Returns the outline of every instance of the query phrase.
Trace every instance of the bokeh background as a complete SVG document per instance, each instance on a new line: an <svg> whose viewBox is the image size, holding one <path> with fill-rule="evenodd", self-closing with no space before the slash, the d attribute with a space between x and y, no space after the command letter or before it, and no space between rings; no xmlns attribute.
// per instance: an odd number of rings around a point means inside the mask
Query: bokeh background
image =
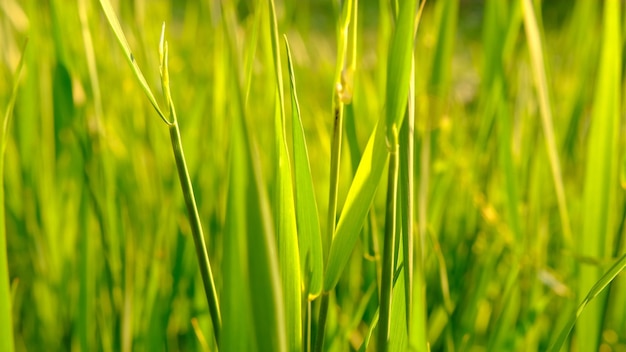
<svg viewBox="0 0 626 352"><path fill-rule="evenodd" d="M423 198L416 221L425 224L428 337L433 351L544 350L552 342L594 281L624 252L625 186L623 79L621 69L603 75L604 1L533 1L540 26L554 132L571 231L565 228L557 199L520 1L431 0L426 4L416 39L416 183ZM4 0L0 1L0 106L4 115L25 38L29 40L13 119L9 126L4 175L7 248L16 350L94 350L115 351L200 350L213 347L209 316L166 127L158 118L131 72L97 1ZM112 1L136 60L157 96L161 100L158 47L162 22L166 22L172 95L176 103L186 156L219 292L228 184L229 132L233 117L232 77L219 1ZM280 1L276 1L279 32L287 35L291 45L303 121L320 214L327 214L333 94L339 1ZM392 24L388 1L359 1L358 43L353 102L348 106L339 187L339 211L367 139L385 108L386 56ZM327 330L326 348L335 352L360 348L377 308L375 261L384 225L385 187L379 187L368 221L337 288ZM251 125L259 145L261 163L269 193L274 175L272 162L274 102L272 56L266 37L261 35L252 69L249 98ZM626 351L626 278L622 274L598 300L595 315L579 320L580 329L596 331L601 351ZM257 1L243 0L230 2L241 52L251 38ZM602 95L618 94L612 110L604 109ZM607 121L606 135L592 137L602 121ZM594 160L606 160L610 166L598 169ZM619 89L608 83L612 74ZM622 69L621 52L614 55Z"/></svg>

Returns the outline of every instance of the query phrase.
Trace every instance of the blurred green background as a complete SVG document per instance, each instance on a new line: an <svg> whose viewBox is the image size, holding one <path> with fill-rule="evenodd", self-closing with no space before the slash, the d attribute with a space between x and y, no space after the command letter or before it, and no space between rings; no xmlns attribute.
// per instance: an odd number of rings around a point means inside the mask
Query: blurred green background
<svg viewBox="0 0 626 352"><path fill-rule="evenodd" d="M431 0L426 4L416 41L416 186L427 174L426 201L418 206L427 229L425 252L429 340L433 351L545 350L593 283L626 249L624 238L624 136L623 77L619 69L602 76L604 1L534 1L541 32L554 129L572 235L564 231L549 160L520 1ZM24 40L29 39L14 115L10 125L4 172L7 247L16 350L123 350L200 350L212 345L211 324L167 132L136 82L97 2L82 0L0 0L0 106L4 115ZM219 1L132 1L112 1L136 60L161 103L158 50L161 23L165 21L170 53L170 79L187 159L219 293L223 278L220 274L228 181L229 129L235 107L228 86L232 80ZM327 211L333 87L339 7L338 1L284 1L276 1L279 31L287 35L292 49L302 115L320 215ZM386 52L392 25L388 1L360 1L354 99L347 113L338 205L341 209L362 149L385 106ZM386 187L380 187L363 234L337 287L327 329L327 349L335 351L359 349L377 308L376 293L369 292L377 277L371 257L377 246L365 239L382 238ZM274 97L271 53L262 42L253 63L249 100L250 116L268 189L272 179ZM582 329L597 329L599 351L626 351L626 278L622 274L598 301L597 314L578 321ZM241 51L250 36L257 1L232 1ZM595 126L603 119L612 121L605 137L593 138ZM619 94L612 110L602 110L602 95ZM598 169L593 160L607 160L609 167ZM621 91L606 83L612 75ZM620 52L615 54L621 70L623 63ZM598 218L589 218L594 209L599 209Z"/></svg>

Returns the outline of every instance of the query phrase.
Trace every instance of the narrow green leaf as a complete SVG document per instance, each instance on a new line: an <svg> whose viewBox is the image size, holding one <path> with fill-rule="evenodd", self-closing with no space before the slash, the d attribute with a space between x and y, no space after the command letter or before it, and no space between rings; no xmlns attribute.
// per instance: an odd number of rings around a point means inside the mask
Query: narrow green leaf
<svg viewBox="0 0 626 352"><path fill-rule="evenodd" d="M290 47L286 36L284 35L290 79L292 110L293 147L294 159L294 183L296 191L295 197L297 226L298 226L300 256L303 269L302 271L309 299L315 299L320 293L322 288L323 266L323 257L319 216L311 172L307 145L303 127L297 93L295 77L292 63ZM308 265L304 258L308 258Z"/></svg>
<svg viewBox="0 0 626 352"><path fill-rule="evenodd" d="M407 332L411 331L413 288L414 264L414 156L414 129L415 115L414 102L415 98L414 63L412 59L412 65L411 76L406 115L400 133L400 154L399 184L400 214L401 212L402 255L404 262L404 287L406 313L405 318L406 328Z"/></svg>
<svg viewBox="0 0 626 352"><path fill-rule="evenodd" d="M109 0L99 0L106 17L124 53L124 55L132 70L150 102L161 118L166 124L170 124L166 116L159 107L157 102L151 90L146 81L142 72L138 66L119 22Z"/></svg>
<svg viewBox="0 0 626 352"><path fill-rule="evenodd" d="M233 106L236 110L238 120L233 127L241 129L245 164L250 176L245 185L246 203L246 216L247 228L256 230L247 232L248 263L247 267L250 287L254 334L256 338L256 346L259 351L273 351L282 352L287 350L285 320L285 312L278 261L277 248L274 226L268 196L265 190L265 182L261 171L260 158L255 136L247 121L247 107L243 100L245 96L240 77L239 62L235 37L236 23L228 20L232 18L232 4L228 2L222 5L223 17L227 20L225 24L227 37L228 59L233 64L229 65L231 81L235 87L232 92ZM229 317L230 321L236 321L237 317Z"/></svg>
<svg viewBox="0 0 626 352"><path fill-rule="evenodd" d="M560 333L559 336L555 342L548 350L556 352L560 350L574 326L577 320L583 313L588 304L601 294L626 267L626 253L616 261L616 262L594 285L589 291L576 310L572 315L568 323ZM580 329L586 329L590 328L590 324L584 324ZM598 325L594 323L593 325Z"/></svg>
<svg viewBox="0 0 626 352"><path fill-rule="evenodd" d="M572 233L564 188L560 162L555 139L555 134L552 119L552 108L549 93L543 53L539 29L531 0L520 0L522 4L525 28L532 66L533 74L537 91L543 129L555 188L564 240L569 245L573 244Z"/></svg>
<svg viewBox="0 0 626 352"><path fill-rule="evenodd" d="M256 139L246 120L247 111L244 102L244 94L240 78L239 64L229 65L235 88L232 95L238 118L233 127L241 130L245 164L250 176L245 188L246 198L246 212L248 251L248 274L253 321L254 333L259 351L287 351L284 303L281 285L274 225L271 213L269 201L265 189L265 182L262 175L259 154L256 144ZM235 42L235 23L226 25L229 59L235 63L239 63ZM223 5L222 9L225 13L230 9ZM227 14L222 14L227 18Z"/></svg>
<svg viewBox="0 0 626 352"><path fill-rule="evenodd" d="M226 235L224 239L224 259L222 272L224 284L222 297L223 317L223 328L221 346L223 351L251 351L256 344L251 324L251 310L248 265L248 251L246 237L246 232L251 231L248 227L246 213L246 186L250 181L248 176L251 171L246 163L245 151L242 147L246 145L242 139L240 126L231 129L232 138L231 143L228 201L226 212Z"/></svg>
<svg viewBox="0 0 626 352"><path fill-rule="evenodd" d="M276 82L276 89L275 136L276 149L277 153L275 189L277 193L274 214L276 220L281 280L283 289L285 306L285 319L287 331L287 349L291 351L300 350L302 346L302 330L301 311L302 283L300 273L300 263L296 225L296 217L294 203L292 176L285 134L285 117L284 96L277 24L274 1L270 0L269 5L270 23L270 32Z"/></svg>
<svg viewBox="0 0 626 352"><path fill-rule="evenodd" d="M331 247L324 278L324 290L328 291L334 288L349 258L349 254L353 249L381 178L388 158L387 144L387 134L393 125L400 126L403 120L408 94L415 23L416 1L406 1L401 4L400 15L389 55L387 88L395 93L387 93L387 116L383 115L371 135L352 183L350 187Z"/></svg>
<svg viewBox="0 0 626 352"><path fill-rule="evenodd" d="M621 7L619 1L606 1L604 6L603 37L596 89L595 93L587 152L583 201L583 219L582 236L578 237L578 250L581 255L593 258L604 258L613 254L613 235L616 231L615 224L615 201L618 190L618 145L621 109L621 85L622 49L620 17ZM576 328L578 350L597 350L599 347L604 317L603 308L607 296L603 295L586 310L582 317L587 323ZM596 266L580 265L579 276L578 297L582 297L601 275L600 268Z"/></svg>
<svg viewBox="0 0 626 352"><path fill-rule="evenodd" d="M13 112L17 95L21 74L24 63L25 52L27 43L25 43L22 51L22 55L14 75L13 87L6 111L3 118L0 133L0 350L5 351L12 352L14 348L13 326L10 281L7 252L7 241L5 211L4 170L4 160L8 136L8 128Z"/></svg>

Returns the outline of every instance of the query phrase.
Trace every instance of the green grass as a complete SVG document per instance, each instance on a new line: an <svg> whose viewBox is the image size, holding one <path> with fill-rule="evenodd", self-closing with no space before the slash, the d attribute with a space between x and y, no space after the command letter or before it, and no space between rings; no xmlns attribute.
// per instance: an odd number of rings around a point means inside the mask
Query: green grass
<svg viewBox="0 0 626 352"><path fill-rule="evenodd" d="M6 0L0 3L0 40L2 133L0 147L0 351L51 350L393 351L624 350L626 346L625 144L622 122L623 8L619 1L354 1L108 1L75 3Z"/></svg>

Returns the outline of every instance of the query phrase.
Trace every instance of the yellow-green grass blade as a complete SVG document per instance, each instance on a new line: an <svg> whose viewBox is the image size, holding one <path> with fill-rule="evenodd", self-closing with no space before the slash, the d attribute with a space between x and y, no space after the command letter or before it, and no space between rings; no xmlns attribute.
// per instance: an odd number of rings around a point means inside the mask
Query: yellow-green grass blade
<svg viewBox="0 0 626 352"><path fill-rule="evenodd" d="M4 171L4 162L5 154L8 138L8 131L10 122L17 97L18 90L22 69L24 65L24 59L26 46L26 42L22 50L22 55L14 75L14 80L11 95L2 122L0 133L0 350L10 352L14 351L14 343L10 279L7 252L7 240L5 210Z"/></svg>
<svg viewBox="0 0 626 352"><path fill-rule="evenodd" d="M301 311L302 283L300 269L300 263L294 203L292 173L285 134L285 102L282 77L282 68L280 56L280 47L274 1L269 0L269 20L276 84L277 105L275 109L275 139L277 155L275 161L276 165L275 191L277 192L274 206L278 244L280 270L285 308L285 324L287 329L287 349L291 351L302 350L302 330Z"/></svg>
<svg viewBox="0 0 626 352"><path fill-rule="evenodd" d="M230 154L229 186L226 214L226 235L224 239L224 261L222 266L223 282L222 306L223 310L223 328L221 346L222 351L248 351L255 350L256 343L251 324L251 311L248 263L248 250L246 236L247 231L254 231L247 227L246 208L246 185L250 182L249 175L250 170L246 164L244 145L239 121L232 121L236 126L230 129L232 136Z"/></svg>
<svg viewBox="0 0 626 352"><path fill-rule="evenodd" d="M406 114L400 133L400 137L399 146L401 155L399 160L400 166L399 192L401 220L402 250L404 261L404 288L406 312L405 318L407 334L411 329L412 303L413 296L412 292L413 288L414 262L414 151L414 117L415 113L414 106L414 79L410 79L410 84L409 95ZM414 66L410 75L414 78Z"/></svg>
<svg viewBox="0 0 626 352"><path fill-rule="evenodd" d="M295 200L300 254L303 278L308 299L315 299L320 293L322 288L323 268L323 259L319 216L313 183L306 140L302 123L290 48L286 35L285 41L290 79L292 110L292 116L294 167Z"/></svg>
<svg viewBox="0 0 626 352"><path fill-rule="evenodd" d="M393 126L400 126L403 120L408 94L414 36L414 28L416 9L416 1L406 1L401 4L400 14L389 54L387 109L386 115L382 116L370 138L362 157L355 176L349 190L331 247L324 278L324 290L329 291L335 287L353 249L381 178L388 158L387 139L387 131Z"/></svg>
<svg viewBox="0 0 626 352"><path fill-rule="evenodd" d="M603 293L603 292L613 281L616 277L626 269L626 254L623 254L616 262L593 286L588 292L575 311L572 315L567 324L559 334L557 339L553 345L548 349L551 351L556 352L560 350L577 321L581 316L586 315L586 309L589 304L595 304L594 300ZM581 328L577 330L588 329L592 326L600 326L600 324L595 324L585 321L585 324L580 324ZM579 340L578 345L579 349L582 345ZM598 340L592 340L598 345ZM577 333L580 339L580 332Z"/></svg>
<svg viewBox="0 0 626 352"><path fill-rule="evenodd" d="M351 18L354 14L356 22L356 6L353 14L352 9L352 0L348 0L342 4L340 17L337 28L337 57L332 100L333 128L330 152L330 180L326 226L322 239L323 261L327 263L336 229L336 219L339 173L341 162L343 131L344 105L350 102L352 97L351 86L354 66L350 66L348 71L344 71L346 64L346 53L348 42L348 34ZM318 322L318 331L315 341L315 351L319 352L323 351L330 296L328 292L324 292L321 298ZM356 40L356 33L352 33L352 38ZM356 59L352 51L352 60ZM349 77L349 81L344 81L345 77Z"/></svg>
<svg viewBox="0 0 626 352"><path fill-rule="evenodd" d="M552 106L549 94L548 83L541 38L539 28L531 0L520 0L522 4L525 31L531 60L531 64L538 97L542 124L554 185L556 193L564 241L569 247L573 242L571 227L564 188L560 162L556 144L555 135L552 118Z"/></svg>
<svg viewBox="0 0 626 352"><path fill-rule="evenodd" d="M455 34L457 30L458 15L459 9L459 0L446 0L435 3L435 9L437 20L437 43L432 61L431 75L428 88L430 93L437 97L434 110L441 109L440 105L448 88L451 77L451 71L450 66L454 49L455 41Z"/></svg>
<svg viewBox="0 0 626 352"><path fill-rule="evenodd" d="M585 173L585 184L583 200L583 231L578 240L578 250L581 255L593 258L604 258L613 254L613 235L615 231L616 210L615 196L618 191L618 155L617 151L620 114L622 54L620 28L621 1L606 1L604 7L603 37L597 82L591 119L590 135L587 148L587 163ZM578 350L595 350L599 348L600 337L604 318L603 308L607 295L602 295L585 310L581 317L586 323L576 328ZM600 267L580 264L578 294L581 298L599 278L601 274Z"/></svg>
<svg viewBox="0 0 626 352"><path fill-rule="evenodd" d="M115 35L127 61L131 67L144 92L152 105L164 122L169 125L170 123L164 113L159 107L157 102L142 72L137 64L120 24L109 0L100 0L100 4Z"/></svg>
<svg viewBox="0 0 626 352"><path fill-rule="evenodd" d="M402 273L398 273L399 268L397 268L396 273L398 274L394 284L392 296L392 307L391 314L393 318L390 325L390 333L388 350L392 352L401 352L409 350L408 342L408 338L406 326L406 317L405 315L407 311L406 307L405 292L405 277ZM402 253L400 250L399 255L399 262L404 263L402 259ZM402 264L402 272L406 269Z"/></svg>
<svg viewBox="0 0 626 352"><path fill-rule="evenodd" d="M116 16L108 0L101 0L100 3L110 25L127 57L127 60L133 69L136 77L153 106L164 122L168 125L172 149L179 179L186 206L189 223L193 237L200 272L212 321L215 338L219 346L221 323L221 315L217 293L198 210L196 203L195 196L184 153L180 131L177 121L175 108L170 94L168 59L168 44L164 41L165 23L163 23L159 48L161 81L163 92L165 96L168 113L168 117L165 116L159 107L134 59Z"/></svg>
<svg viewBox="0 0 626 352"><path fill-rule="evenodd" d="M244 97L242 85L239 78L240 72L239 65L229 65L231 80L235 85L232 96L237 113L237 121L232 128L241 128L245 164L251 177L245 185L246 199L246 214L248 250L248 274L252 311L252 322L257 349L261 351L277 351L281 352L287 350L283 294L281 286L276 240L268 196L265 190L265 182L262 175L259 154L255 136L251 131L246 118L247 108L244 103ZM235 26L227 24L226 28L229 56L230 62L239 63L238 55L235 43Z"/></svg>

